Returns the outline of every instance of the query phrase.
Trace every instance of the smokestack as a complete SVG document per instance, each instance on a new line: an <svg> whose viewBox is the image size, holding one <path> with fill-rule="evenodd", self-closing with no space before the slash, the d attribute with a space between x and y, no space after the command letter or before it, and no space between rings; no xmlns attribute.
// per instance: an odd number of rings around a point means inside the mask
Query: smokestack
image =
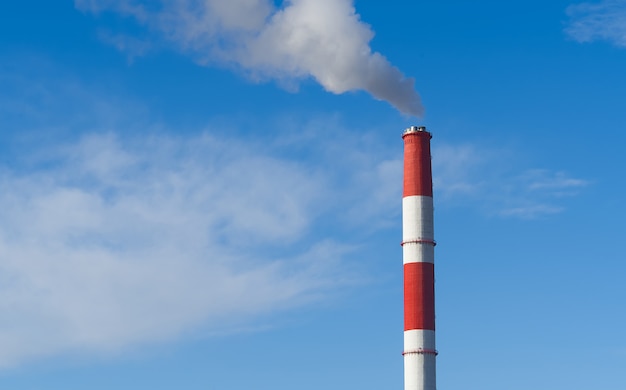
<svg viewBox="0 0 626 390"><path fill-rule="evenodd" d="M436 390L436 383L435 313L434 304L434 246L432 172L431 167L430 140L432 137L425 127L410 126L403 134L404 148L404 175L402 211L403 229L404 305L404 350L405 390Z"/></svg>

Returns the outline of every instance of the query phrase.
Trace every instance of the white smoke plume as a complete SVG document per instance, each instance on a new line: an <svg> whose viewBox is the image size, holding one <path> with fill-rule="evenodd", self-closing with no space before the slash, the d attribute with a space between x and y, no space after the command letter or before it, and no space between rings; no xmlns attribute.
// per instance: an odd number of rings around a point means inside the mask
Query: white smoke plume
<svg viewBox="0 0 626 390"><path fill-rule="evenodd" d="M112 11L134 18L139 23L185 52L190 53L200 62L206 64L234 65L256 80L275 79L285 83L309 77L313 78L329 92L340 94L348 91L365 90L377 99L386 101L405 114L421 117L424 112L420 98L414 87L414 79L407 77L378 52L373 52L369 44L374 35L370 26L361 21L351 0L286 0L278 7L271 0L160 0L150 1L128 0L75 0L76 7L84 11L95 13Z"/></svg>

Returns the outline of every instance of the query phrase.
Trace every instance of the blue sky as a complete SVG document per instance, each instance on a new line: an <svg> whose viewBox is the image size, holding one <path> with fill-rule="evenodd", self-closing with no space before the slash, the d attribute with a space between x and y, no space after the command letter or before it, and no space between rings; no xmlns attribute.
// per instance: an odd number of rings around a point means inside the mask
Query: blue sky
<svg viewBox="0 0 626 390"><path fill-rule="evenodd" d="M435 208L438 381L439 389L622 389L626 380L624 205L626 54L626 1L502 1L298 0L291 1L83 0L56 2L38 0L0 4L0 296L0 387L13 390L136 389L377 389L402 387L402 293L401 224L402 130L409 125L425 125L432 133Z"/></svg>

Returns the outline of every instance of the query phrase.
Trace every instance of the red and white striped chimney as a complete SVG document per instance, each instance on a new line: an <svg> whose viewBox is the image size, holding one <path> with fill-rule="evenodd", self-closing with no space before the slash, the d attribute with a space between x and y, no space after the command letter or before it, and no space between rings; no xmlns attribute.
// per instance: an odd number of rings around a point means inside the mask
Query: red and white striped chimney
<svg viewBox="0 0 626 390"><path fill-rule="evenodd" d="M404 352L405 390L436 390L436 383L435 313L434 304L434 245L432 173L431 166L430 141L432 137L425 127L413 126L405 130L402 137L404 141L404 175L402 213L403 229L404 305Z"/></svg>

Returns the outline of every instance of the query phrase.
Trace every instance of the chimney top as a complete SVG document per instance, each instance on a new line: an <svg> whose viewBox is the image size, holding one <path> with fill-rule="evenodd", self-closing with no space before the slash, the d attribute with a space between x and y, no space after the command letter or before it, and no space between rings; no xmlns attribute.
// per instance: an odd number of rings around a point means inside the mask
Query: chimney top
<svg viewBox="0 0 626 390"><path fill-rule="evenodd" d="M404 131L403 136L411 133L424 132L426 132L426 127L424 126L410 126Z"/></svg>

